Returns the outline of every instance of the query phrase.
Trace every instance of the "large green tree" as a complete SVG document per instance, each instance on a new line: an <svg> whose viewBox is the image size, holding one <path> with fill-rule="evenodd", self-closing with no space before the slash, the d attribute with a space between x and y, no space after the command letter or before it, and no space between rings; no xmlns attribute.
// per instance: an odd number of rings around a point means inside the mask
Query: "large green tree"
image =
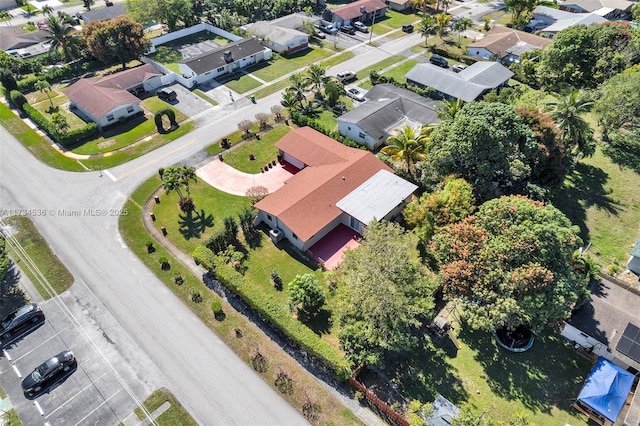
<svg viewBox="0 0 640 426"><path fill-rule="evenodd" d="M402 351L410 349L415 342L415 336L412 332L421 325L421 320L431 315L434 305L433 294L437 285L436 280L424 268L419 259L416 247L417 239L413 234L407 233L397 224L386 222L377 222L369 225L364 234L364 239L359 247L347 252L335 275L339 286L338 295L338 315L340 326L339 336L341 348L346 352L348 358L357 364L367 364L372 365L378 363L385 351Z"/></svg>
<svg viewBox="0 0 640 426"><path fill-rule="evenodd" d="M190 196L190 192L189 181L197 181L194 167L183 165L176 165L164 169L162 175L162 182L165 192L168 193L175 191L180 198L179 203L181 210L186 211L191 211L194 207L193 201Z"/></svg>
<svg viewBox="0 0 640 426"><path fill-rule="evenodd" d="M504 0L505 7L512 13L512 23L519 25L524 23L527 16L536 6L538 4L538 0Z"/></svg>
<svg viewBox="0 0 640 426"><path fill-rule="evenodd" d="M68 61L78 57L83 47L83 40L78 36L76 31L72 25L56 16L50 16L45 21L48 27L44 30L49 34L45 38L50 44L50 50L55 51L61 51L64 58Z"/></svg>
<svg viewBox="0 0 640 426"><path fill-rule="evenodd" d="M313 64L307 69L305 77L307 86L315 93L316 98L322 98L323 91L325 84L328 80L328 78L326 75L326 69L319 64Z"/></svg>
<svg viewBox="0 0 640 426"><path fill-rule="evenodd" d="M390 156L391 160L402 162L404 167L415 179L416 175L416 170L415 163L426 159L425 153L427 149L427 145L434 131L435 127L431 126L423 126L416 128L405 124L403 127L394 129L393 134L387 140L387 144L381 151Z"/></svg>
<svg viewBox="0 0 640 426"><path fill-rule="evenodd" d="M297 311L298 315L313 316L321 309L325 302L325 294L321 284L317 280L314 275L309 273L309 274L298 275L288 284L289 304L291 310Z"/></svg>
<svg viewBox="0 0 640 426"><path fill-rule="evenodd" d="M174 31L179 23L183 23L186 26L190 26L198 22L194 14L192 3L188 0L156 0L152 1L144 0L127 0L127 13L133 20L144 23L157 22L163 23L167 25L169 31Z"/></svg>
<svg viewBox="0 0 640 426"><path fill-rule="evenodd" d="M110 21L97 21L89 24L83 28L83 35L85 39L89 53L105 64L116 62L122 65L123 69L126 68L126 63L132 60L137 59L150 48L151 42L145 37L143 26L137 22L133 22L126 18L120 18Z"/></svg>
<svg viewBox="0 0 640 426"><path fill-rule="evenodd" d="M624 72L613 77L602 84L599 88L600 95L593 106L593 111L598 118L600 124L605 135L612 131L623 128L637 126L640 115L640 76L640 66L636 66Z"/></svg>
<svg viewBox="0 0 640 426"><path fill-rule="evenodd" d="M536 137L531 129L524 124L511 106L499 103L474 102L466 104L456 115L455 119L443 122L434 133L433 141L429 146L426 161L422 162L424 184L429 188L446 176L454 174L463 178L473 186L476 198L481 202L503 194L524 192L531 173L530 164L537 151Z"/></svg>
<svg viewBox="0 0 640 426"><path fill-rule="evenodd" d="M472 328L490 331L497 327L513 327L524 324L530 326L534 332L539 332L547 325L556 325L560 320L568 318L576 303L589 295L586 287L589 278L573 269L573 255L580 246L579 231L564 214L551 205L546 205L521 196L511 196L491 200L481 205L477 213L438 232L433 239L433 250L438 256L443 289L447 298L460 300L467 322Z"/></svg>
<svg viewBox="0 0 640 426"><path fill-rule="evenodd" d="M594 88L609 78L630 66L640 62L640 43L638 39L640 35L625 23L611 22L599 25L575 25L559 32L554 38L552 43L542 53L538 70L538 79L546 86L560 88L569 86L575 89L588 88Z"/></svg>

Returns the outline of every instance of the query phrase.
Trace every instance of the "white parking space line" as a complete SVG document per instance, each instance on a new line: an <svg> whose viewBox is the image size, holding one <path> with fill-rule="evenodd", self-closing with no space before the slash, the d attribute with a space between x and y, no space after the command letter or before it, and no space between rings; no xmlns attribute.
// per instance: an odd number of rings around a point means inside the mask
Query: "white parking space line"
<svg viewBox="0 0 640 426"><path fill-rule="evenodd" d="M4 355L8 360L10 363L12 360L12 358L11 358L9 353L4 349L3 348L3 353Z"/></svg>
<svg viewBox="0 0 640 426"><path fill-rule="evenodd" d="M47 422L46 423L45 421L44 426L52 426L51 423Z"/></svg>
<svg viewBox="0 0 640 426"><path fill-rule="evenodd" d="M93 410L90 412L84 417L73 426L76 426L80 424L92 414L105 404L122 390L123 389L118 389L115 393L105 400L100 404Z"/></svg>
<svg viewBox="0 0 640 426"><path fill-rule="evenodd" d="M22 376L18 369L16 365L12 365L13 370L14 370L18 377L18 378L22 378Z"/></svg>
<svg viewBox="0 0 640 426"><path fill-rule="evenodd" d="M90 383L70 398L68 399L54 410L49 413L45 418L47 418L63 407L87 389L96 385L94 384L108 373L103 373L102 375L97 378L93 380L90 379L92 383Z"/></svg>
<svg viewBox="0 0 640 426"><path fill-rule="evenodd" d="M113 182L117 181L117 178L111 173L107 170L105 169L104 171L103 169L103 173L109 177Z"/></svg>
<svg viewBox="0 0 640 426"><path fill-rule="evenodd" d="M21 359L35 351L46 343L55 338L59 337L60 333L67 330L71 328L72 327L68 327L64 329L57 332L52 336L43 341L37 346L33 348L17 358L16 358L15 362Z"/></svg>
<svg viewBox="0 0 640 426"><path fill-rule="evenodd" d="M34 404L36 408L42 417L43 415L44 417L44 412L39 403L37 402L39 401L34 401Z"/></svg>

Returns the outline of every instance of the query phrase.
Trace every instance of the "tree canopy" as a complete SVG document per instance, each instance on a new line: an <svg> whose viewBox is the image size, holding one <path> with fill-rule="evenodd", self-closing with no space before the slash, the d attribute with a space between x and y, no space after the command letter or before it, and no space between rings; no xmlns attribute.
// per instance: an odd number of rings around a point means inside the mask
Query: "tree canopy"
<svg viewBox="0 0 640 426"><path fill-rule="evenodd" d="M473 186L476 198L481 201L506 193L516 193L525 187L531 173L530 165L537 152L536 136L522 121L511 106L499 103L474 102L465 105L456 115L453 120L443 122L435 132L427 153L427 160L423 162L423 179L427 187L451 174L462 177Z"/></svg>
<svg viewBox="0 0 640 426"><path fill-rule="evenodd" d="M191 0L156 0L152 1L144 0L127 0L127 13L133 20L144 23L154 22L158 22L166 24L169 31L174 31L180 21L186 26L191 26L198 22L193 10L193 6Z"/></svg>
<svg viewBox="0 0 640 426"><path fill-rule="evenodd" d="M138 58L151 47L151 42L145 37L143 27L140 23L131 21L126 18L119 18L111 21L98 21L92 22L83 28L83 32L89 53L105 64L116 62L120 63L124 69L127 62Z"/></svg>
<svg viewBox="0 0 640 426"><path fill-rule="evenodd" d="M288 284L288 292L290 300L290 306L291 310L295 310L300 314L312 316L316 314L325 303L325 296L323 288L314 275L310 274L298 275Z"/></svg>
<svg viewBox="0 0 640 426"><path fill-rule="evenodd" d="M599 25L575 25L561 31L554 37L553 42L542 53L537 75L542 84L551 87L571 86L575 89L586 88L594 88L604 81L628 67L640 62L640 35L632 30L630 26L625 23L612 22Z"/></svg>
<svg viewBox="0 0 640 426"><path fill-rule="evenodd" d="M434 306L433 296L436 286L436 280L421 265L416 248L417 238L411 234L407 233L397 224L386 222L374 222L366 229L363 242L357 249L347 251L343 261L336 272L335 278L339 285L338 296L338 315L340 326L339 338L342 349L346 352L349 359L357 364L377 364L385 351L402 351L411 348L415 340L411 333L412 328L420 325L420 320L430 315Z"/></svg>
<svg viewBox="0 0 640 426"><path fill-rule="evenodd" d="M626 128L632 126L638 126L640 123L640 89L640 64L604 82L599 88L600 95L594 104L593 109L598 118L605 134L620 128Z"/></svg>
<svg viewBox="0 0 640 426"><path fill-rule="evenodd" d="M477 213L453 225L448 226L434 236L432 246L440 262L440 272L445 295L450 299L458 298L462 303L464 314L471 328L489 331L502 326L513 327L523 324L530 326L534 332L538 332L545 326L567 318L578 300L586 297L588 278L574 269L573 255L581 243L577 230L564 214L551 205L546 205L521 196L510 196L491 200L481 205Z"/></svg>

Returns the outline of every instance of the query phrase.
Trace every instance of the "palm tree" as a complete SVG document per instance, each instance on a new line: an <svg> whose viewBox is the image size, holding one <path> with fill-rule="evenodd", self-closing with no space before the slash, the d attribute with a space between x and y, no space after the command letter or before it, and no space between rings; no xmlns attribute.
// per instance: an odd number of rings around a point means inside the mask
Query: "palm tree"
<svg viewBox="0 0 640 426"><path fill-rule="evenodd" d="M81 38L74 34L75 29L69 24L54 16L52 16L46 19L47 28L44 30L50 34L46 38L50 43L50 50L61 50L64 58L68 60L73 59L80 49L82 41Z"/></svg>
<svg viewBox="0 0 640 426"><path fill-rule="evenodd" d="M426 44L428 47L428 41L429 37L437 34L438 27L435 20L432 16L426 15L428 16L424 16L420 22L420 26L419 30L421 35L426 38Z"/></svg>
<svg viewBox="0 0 640 426"><path fill-rule="evenodd" d="M39 80L34 84L34 88L42 93L46 94L50 102L50 109L53 110L54 106L52 102L52 100L50 96L51 87L48 81L44 80Z"/></svg>
<svg viewBox="0 0 640 426"><path fill-rule="evenodd" d="M52 120L51 120L53 124L60 132L64 132L66 130L70 127L65 116L59 113L54 113L52 116Z"/></svg>
<svg viewBox="0 0 640 426"><path fill-rule="evenodd" d="M10 24L12 20L13 17L12 14L5 10L1 11L0 12L0 20L5 20L8 27Z"/></svg>
<svg viewBox="0 0 640 426"><path fill-rule="evenodd" d="M383 147L381 151L390 156L391 160L404 162L406 170L416 179L416 175L415 162L426 159L426 154L427 144L430 139L435 128L434 126L425 126L418 128L411 127L406 124L401 128L396 128L393 135L387 139L388 146Z"/></svg>
<svg viewBox="0 0 640 426"><path fill-rule="evenodd" d="M286 108L291 112L293 110L300 110L302 107L301 101L290 87L285 90L285 91L281 100L281 105Z"/></svg>
<svg viewBox="0 0 640 426"><path fill-rule="evenodd" d="M582 99L579 91L573 91L563 98L560 102L556 104L551 112L551 116L562 132L561 140L573 155L580 154L587 157L592 156L595 151L595 140L593 136L593 130L581 114L588 112L593 102Z"/></svg>
<svg viewBox="0 0 640 426"><path fill-rule="evenodd" d="M464 103L461 99L442 100L437 108L437 116L443 121L453 120L463 107Z"/></svg>
<svg viewBox="0 0 640 426"><path fill-rule="evenodd" d="M189 181L197 182L197 178L195 172L195 168L190 166L182 165L184 166L179 167L177 172L179 176L181 182L184 186L187 194L187 198L190 198L190 192Z"/></svg>
<svg viewBox="0 0 640 426"><path fill-rule="evenodd" d="M449 15L445 13L441 13L436 15L435 16L435 20L439 35L443 36L445 31L449 26L451 19L451 15Z"/></svg>
<svg viewBox="0 0 640 426"><path fill-rule="evenodd" d="M307 72L306 81L306 85L311 89L315 91L315 97L321 99L322 97L322 91L327 79L326 74L325 76L326 71L321 65L317 64L313 64L308 68Z"/></svg>
<svg viewBox="0 0 640 426"><path fill-rule="evenodd" d="M53 16L54 11L53 7L47 4L46 4L42 7L41 11L45 16L49 16L49 17Z"/></svg>
<svg viewBox="0 0 640 426"><path fill-rule="evenodd" d="M457 32L459 36L459 40L458 45L460 45L461 41L461 34L473 25L473 21L470 18L464 17L452 25L452 29Z"/></svg>
<svg viewBox="0 0 640 426"><path fill-rule="evenodd" d="M300 74L295 74L290 77L291 85L287 90L291 90L294 94L297 100L299 101L302 108L304 107L304 101L306 98L306 94L309 88L308 81Z"/></svg>

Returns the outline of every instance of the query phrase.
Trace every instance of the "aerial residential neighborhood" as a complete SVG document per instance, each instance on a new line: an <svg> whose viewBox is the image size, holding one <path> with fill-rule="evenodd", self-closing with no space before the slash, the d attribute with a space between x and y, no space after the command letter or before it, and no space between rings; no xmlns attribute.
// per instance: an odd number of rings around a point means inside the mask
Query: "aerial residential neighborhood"
<svg viewBox="0 0 640 426"><path fill-rule="evenodd" d="M535 1L495 0L286 0L277 2L204 0L0 0L0 420L5 425L390 425L408 426L593 425L640 426L640 202L636 194L640 176L640 5L626 0Z"/></svg>

